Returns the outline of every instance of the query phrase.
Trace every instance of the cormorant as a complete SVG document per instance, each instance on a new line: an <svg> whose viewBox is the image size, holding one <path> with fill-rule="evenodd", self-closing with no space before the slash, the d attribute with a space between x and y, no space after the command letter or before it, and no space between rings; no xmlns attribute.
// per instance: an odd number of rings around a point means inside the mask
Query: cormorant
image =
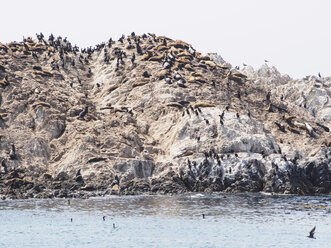
<svg viewBox="0 0 331 248"><path fill-rule="evenodd" d="M88 107L87 106L83 109L85 110L82 110L79 114L78 118L80 119L84 119L84 117L88 112Z"/></svg>
<svg viewBox="0 0 331 248"><path fill-rule="evenodd" d="M314 226L314 228L310 231L309 236L306 237L311 238L315 239L314 234L315 234L316 226Z"/></svg>

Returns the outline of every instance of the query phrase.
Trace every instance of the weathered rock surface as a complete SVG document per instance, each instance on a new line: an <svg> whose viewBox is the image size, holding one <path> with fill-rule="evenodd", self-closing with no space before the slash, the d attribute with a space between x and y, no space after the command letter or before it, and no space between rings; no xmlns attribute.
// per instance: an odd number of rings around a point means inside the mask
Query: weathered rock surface
<svg viewBox="0 0 331 248"><path fill-rule="evenodd" d="M282 75L273 67L266 65L256 71L248 65L241 70L233 68L216 54L203 56L186 43L164 37L131 35L116 42L111 41L80 51L64 39L28 39L24 42L14 42L5 45L0 43L0 126L1 130L0 151L0 195L16 198L37 197L78 197L111 194L168 193L179 193L189 191L220 191L231 192L242 191L304 194L331 193L331 136L329 131L331 120L330 88L331 78L322 78L311 76L298 80ZM87 112L82 111L87 106Z"/></svg>

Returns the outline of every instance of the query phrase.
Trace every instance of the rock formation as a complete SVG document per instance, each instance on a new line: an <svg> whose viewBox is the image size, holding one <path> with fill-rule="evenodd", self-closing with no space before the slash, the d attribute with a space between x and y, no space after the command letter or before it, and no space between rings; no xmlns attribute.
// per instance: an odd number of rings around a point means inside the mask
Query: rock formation
<svg viewBox="0 0 331 248"><path fill-rule="evenodd" d="M111 194L160 193L178 193L190 191L211 192L217 191L232 192L242 191L305 194L330 193L331 183L331 136L329 131L331 120L330 85L331 79L310 76L298 81L281 74L273 67L266 65L256 71L250 67L234 68L216 54L203 55L185 42L151 34L138 36L133 33L114 42L111 38L108 42L80 50L65 39L51 35L48 40L38 33L36 41L29 37L23 41L0 45L0 126L1 130L0 157L0 195L15 198L38 197L76 197Z"/></svg>

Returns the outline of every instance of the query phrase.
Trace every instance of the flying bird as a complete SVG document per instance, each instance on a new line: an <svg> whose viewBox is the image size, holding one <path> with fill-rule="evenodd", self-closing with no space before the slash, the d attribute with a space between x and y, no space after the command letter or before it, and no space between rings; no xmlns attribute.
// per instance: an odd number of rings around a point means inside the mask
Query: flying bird
<svg viewBox="0 0 331 248"><path fill-rule="evenodd" d="M315 239L314 235L315 233L316 226L314 226L314 228L310 231L309 236L306 237L311 238Z"/></svg>

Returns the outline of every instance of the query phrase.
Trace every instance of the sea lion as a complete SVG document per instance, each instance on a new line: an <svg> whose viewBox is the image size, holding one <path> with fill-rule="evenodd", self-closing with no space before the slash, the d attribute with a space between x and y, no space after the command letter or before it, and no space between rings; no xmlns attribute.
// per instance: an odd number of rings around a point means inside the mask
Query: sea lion
<svg viewBox="0 0 331 248"><path fill-rule="evenodd" d="M194 71L194 70L190 64L187 64L183 67L189 71Z"/></svg>
<svg viewBox="0 0 331 248"><path fill-rule="evenodd" d="M193 105L194 108L205 107L215 107L215 104L213 104L202 102L200 102Z"/></svg>
<svg viewBox="0 0 331 248"><path fill-rule="evenodd" d="M140 86L142 86L149 83L148 81L139 81L134 83L133 84L133 88Z"/></svg>
<svg viewBox="0 0 331 248"><path fill-rule="evenodd" d="M9 85L8 79L8 75L7 75L1 80L0 81L0 85L4 87L7 87L5 86Z"/></svg>
<svg viewBox="0 0 331 248"><path fill-rule="evenodd" d="M163 69L165 70L161 70L161 71L157 73L157 77L161 80L162 79L168 74L169 74L169 70L167 69Z"/></svg>
<svg viewBox="0 0 331 248"><path fill-rule="evenodd" d="M50 104L42 101L39 101L34 103L30 106L33 108L37 107L38 106L42 106L50 108L52 106Z"/></svg>
<svg viewBox="0 0 331 248"><path fill-rule="evenodd" d="M293 120L297 117L293 116L288 115L290 114L285 113L283 117L285 121L289 124L291 124L292 120Z"/></svg>
<svg viewBox="0 0 331 248"><path fill-rule="evenodd" d="M317 122L316 121L316 125L317 125L322 128L323 128L325 132L329 132L331 130L326 126L324 125Z"/></svg>
<svg viewBox="0 0 331 248"><path fill-rule="evenodd" d="M4 120L4 118L8 117L8 113L0 113L0 120Z"/></svg>
<svg viewBox="0 0 331 248"><path fill-rule="evenodd" d="M143 60L147 60L154 55L153 54L151 51L146 51L148 52L144 54L141 59Z"/></svg>
<svg viewBox="0 0 331 248"><path fill-rule="evenodd" d="M290 127L288 127L288 130L294 133L299 134L300 134L300 131L294 128Z"/></svg>
<svg viewBox="0 0 331 248"><path fill-rule="evenodd" d="M313 137L314 135L313 131L313 127L309 124L306 122L304 123L305 127L305 128L308 134Z"/></svg>
<svg viewBox="0 0 331 248"><path fill-rule="evenodd" d="M158 61L162 60L165 56L165 53L160 54L162 55L150 57L148 60L151 61Z"/></svg>
<svg viewBox="0 0 331 248"><path fill-rule="evenodd" d="M214 62L210 61L205 61L205 64L211 67L211 68L215 68L216 66L216 64Z"/></svg>
<svg viewBox="0 0 331 248"><path fill-rule="evenodd" d="M119 87L118 85L114 85L110 87L109 87L108 91L107 89L108 93L110 93L115 90Z"/></svg>
<svg viewBox="0 0 331 248"><path fill-rule="evenodd" d="M306 128L305 124L297 121L294 121L293 124L295 127L303 129L307 129Z"/></svg>
<svg viewBox="0 0 331 248"><path fill-rule="evenodd" d="M176 102L170 102L172 103L168 103L167 106L176 107L180 108L180 109L184 107L180 104Z"/></svg>

